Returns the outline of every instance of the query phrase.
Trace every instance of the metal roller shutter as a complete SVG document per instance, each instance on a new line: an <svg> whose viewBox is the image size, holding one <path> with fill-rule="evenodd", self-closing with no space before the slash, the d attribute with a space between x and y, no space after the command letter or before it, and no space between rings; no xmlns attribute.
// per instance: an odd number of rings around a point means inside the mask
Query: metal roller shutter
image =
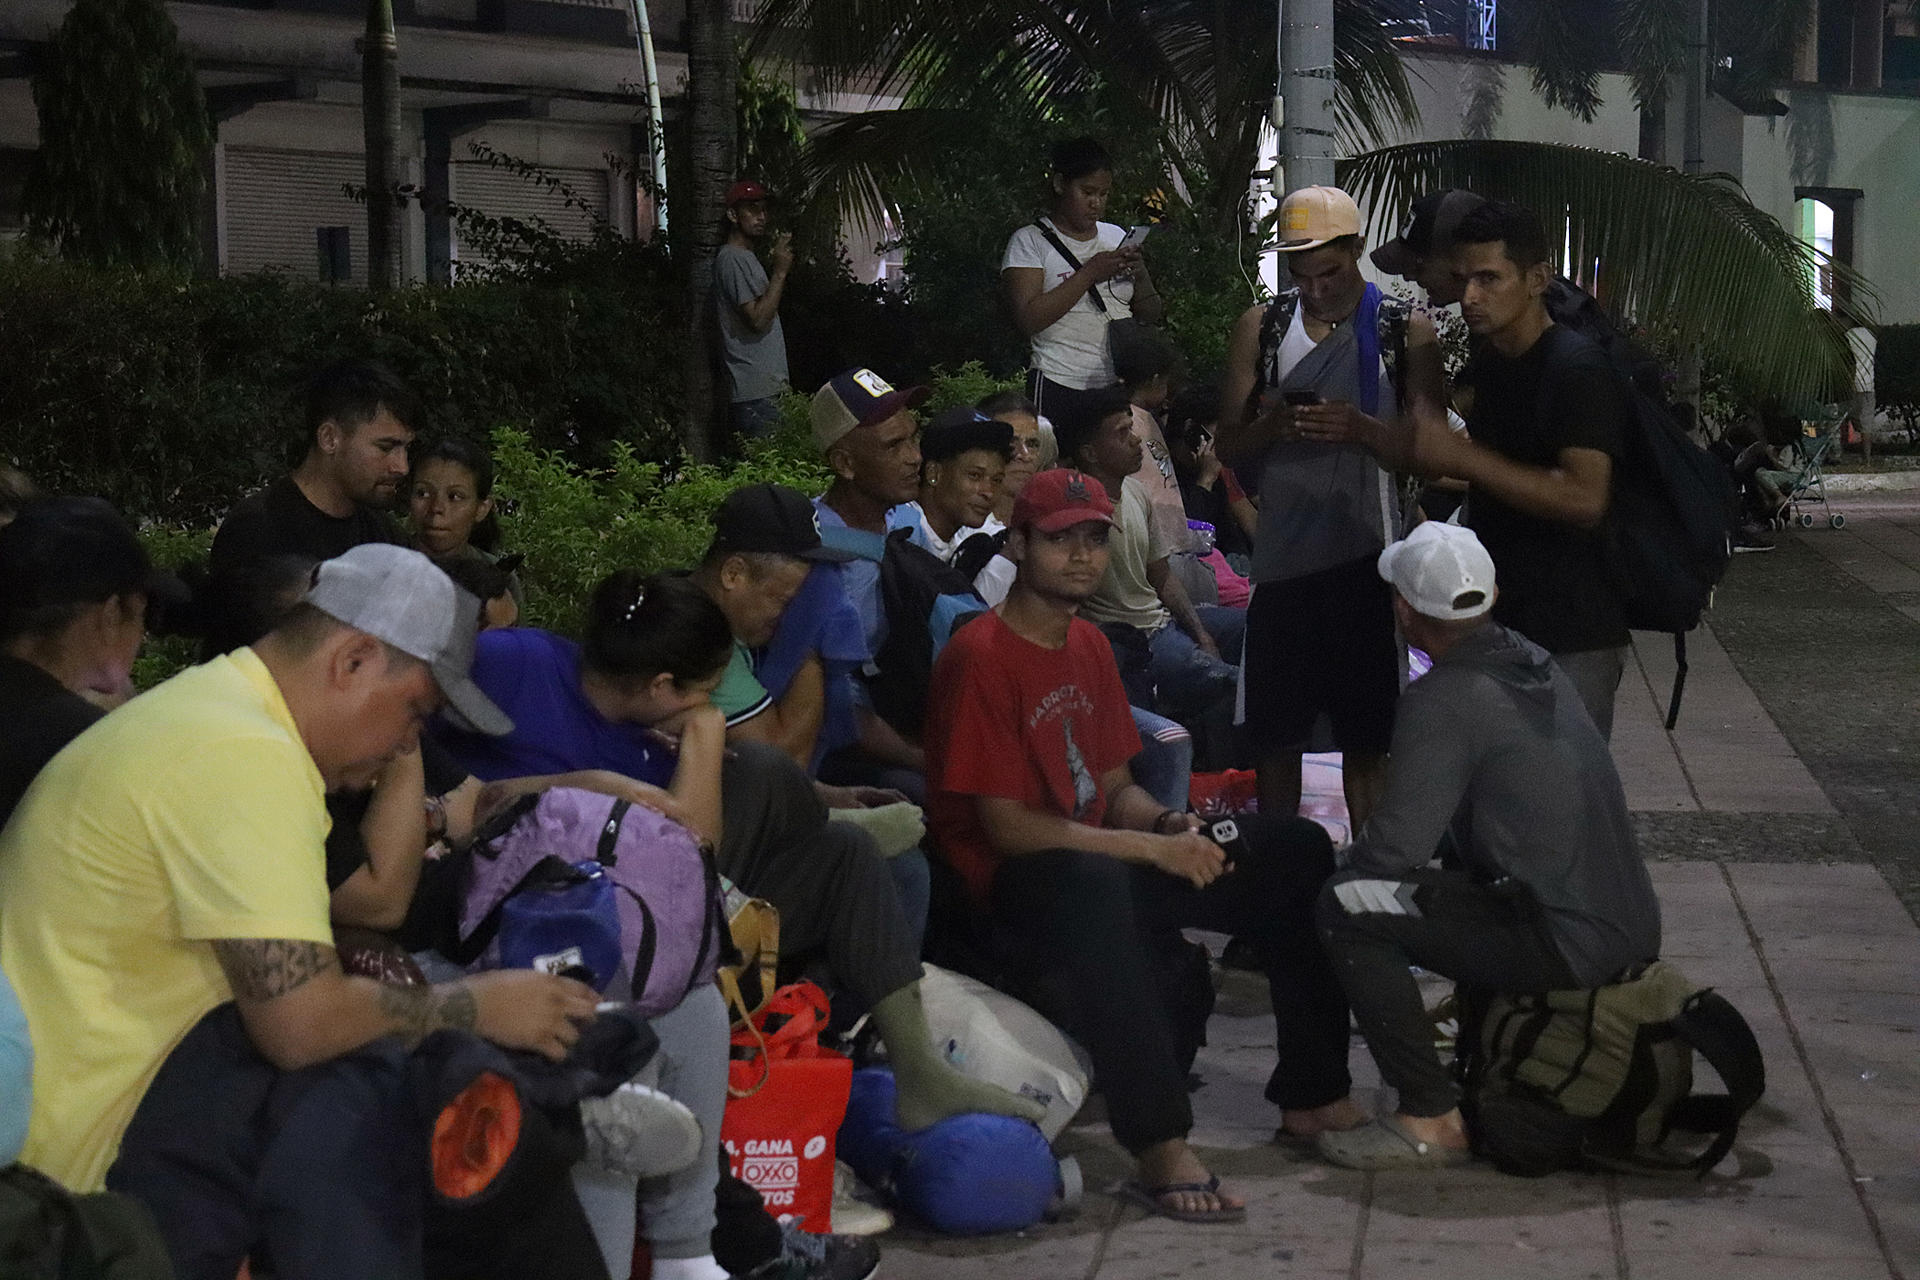
<svg viewBox="0 0 1920 1280"><path fill-rule="evenodd" d="M607 220L609 208L609 172L597 169L551 167L543 170L572 190L573 195L590 207L591 213L568 203L565 196L542 183L512 170L477 162L457 162L452 165L452 202L495 218L512 218L529 222L539 218L564 239L587 240L597 222ZM455 258L475 261L477 253L460 245L456 226Z"/></svg>
<svg viewBox="0 0 1920 1280"><path fill-rule="evenodd" d="M230 274L277 268L308 279L319 277L317 228L329 226L347 226L353 282L364 284L367 276L365 207L344 195L344 184L364 185L366 164L360 155L228 147L225 152L223 192L226 220L224 271Z"/></svg>

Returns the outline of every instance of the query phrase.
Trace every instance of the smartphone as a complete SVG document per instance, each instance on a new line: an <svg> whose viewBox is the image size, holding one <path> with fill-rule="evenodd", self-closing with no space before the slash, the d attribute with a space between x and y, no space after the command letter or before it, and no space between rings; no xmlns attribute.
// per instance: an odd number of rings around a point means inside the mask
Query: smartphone
<svg viewBox="0 0 1920 1280"><path fill-rule="evenodd" d="M1143 244L1151 229L1151 225L1139 225L1131 228L1117 247L1119 250L1136 249Z"/></svg>
<svg viewBox="0 0 1920 1280"><path fill-rule="evenodd" d="M1282 401L1290 406L1299 407L1313 405L1321 403L1321 397L1315 391L1304 389L1286 389L1281 392Z"/></svg>

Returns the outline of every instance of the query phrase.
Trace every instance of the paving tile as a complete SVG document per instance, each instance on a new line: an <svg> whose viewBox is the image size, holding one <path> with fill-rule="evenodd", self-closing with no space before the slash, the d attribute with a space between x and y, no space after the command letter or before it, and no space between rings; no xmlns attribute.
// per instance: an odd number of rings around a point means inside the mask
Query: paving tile
<svg viewBox="0 0 1920 1280"><path fill-rule="evenodd" d="M1797 1022L1812 1023L1834 1022L1870 1025L1911 1027L1920 1026L1920 1002L1907 993L1861 992L1828 992L1817 997L1796 994L1787 996L1789 1012Z"/></svg>
<svg viewBox="0 0 1920 1280"><path fill-rule="evenodd" d="M1232 1192L1245 1200L1249 1210L1243 1223L1207 1226L1202 1234L1224 1238L1303 1239L1344 1242L1349 1248L1356 1233L1364 1190L1364 1175L1326 1165L1307 1153L1284 1154L1272 1148L1237 1160L1232 1154L1202 1149L1201 1156ZM1116 1235L1149 1236L1169 1234L1185 1238L1196 1234L1196 1226L1157 1216L1129 1204L1124 1206Z"/></svg>
<svg viewBox="0 0 1920 1280"><path fill-rule="evenodd" d="M1423 1242L1390 1242L1365 1248L1360 1275L1367 1280L1496 1280L1523 1277L1527 1280L1614 1280L1619 1274L1612 1248L1575 1245L1541 1245L1517 1241L1502 1247L1427 1241Z"/></svg>
<svg viewBox="0 0 1920 1280"><path fill-rule="evenodd" d="M1170 1280L1177 1277L1307 1277L1331 1279L1349 1274L1353 1249L1352 1241L1294 1237L1279 1229L1251 1235L1216 1226L1184 1225L1179 1233L1148 1233L1124 1225L1113 1232L1096 1275L1096 1280ZM1017 1274L1023 1279L1048 1274L1023 1269Z"/></svg>
<svg viewBox="0 0 1920 1280"><path fill-rule="evenodd" d="M1788 956L1769 961L1775 983L1783 993L1848 992L1860 991L1905 994L1920 997L1920 970L1908 963Z"/></svg>
<svg viewBox="0 0 1920 1280"><path fill-rule="evenodd" d="M1076 1280L1089 1272L1101 1240L1101 1232L1096 1228L1069 1235L1041 1235L1036 1233L965 1239L946 1238L896 1229L883 1238L883 1274L890 1280L1006 1280L1010 1277L1053 1277L1057 1280Z"/></svg>
<svg viewBox="0 0 1920 1280"><path fill-rule="evenodd" d="M1700 1183L1677 1183L1654 1179L1622 1179L1618 1182L1624 1243L1630 1260L1644 1251L1676 1251L1806 1258L1860 1258L1878 1255L1855 1191L1836 1153L1830 1147L1782 1145L1768 1152L1772 1166L1765 1176L1738 1180L1715 1177Z"/></svg>
<svg viewBox="0 0 1920 1280"><path fill-rule="evenodd" d="M1879 1256L1834 1259L1791 1256L1764 1256L1737 1252L1729 1254L1702 1250L1681 1252L1636 1251L1629 1254L1631 1280L1700 1280L1704 1277L1737 1276L1739 1280L1888 1280L1892 1275Z"/></svg>
<svg viewBox="0 0 1920 1280"><path fill-rule="evenodd" d="M1612 1240L1604 1178L1572 1174L1545 1179L1518 1179L1477 1165L1444 1172L1401 1172L1376 1174L1365 1239L1370 1253L1379 1244L1429 1241L1480 1244L1497 1250L1553 1247L1560 1244L1610 1249Z"/></svg>

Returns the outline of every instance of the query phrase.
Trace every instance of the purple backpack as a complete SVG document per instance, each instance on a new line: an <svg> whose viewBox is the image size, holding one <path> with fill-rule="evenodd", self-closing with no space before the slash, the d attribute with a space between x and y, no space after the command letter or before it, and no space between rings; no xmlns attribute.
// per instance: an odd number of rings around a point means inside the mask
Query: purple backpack
<svg viewBox="0 0 1920 1280"><path fill-rule="evenodd" d="M711 855L686 828L645 807L597 793L570 788L554 788L520 801L492 821L471 848L459 928L460 954L453 958L483 968L502 964L499 934L504 904L517 893L537 887L551 858L565 864L597 864L614 885L620 932L621 972L603 987L615 999L629 998L647 1017L667 1012L698 986L712 982L728 936L724 924L721 883Z"/></svg>

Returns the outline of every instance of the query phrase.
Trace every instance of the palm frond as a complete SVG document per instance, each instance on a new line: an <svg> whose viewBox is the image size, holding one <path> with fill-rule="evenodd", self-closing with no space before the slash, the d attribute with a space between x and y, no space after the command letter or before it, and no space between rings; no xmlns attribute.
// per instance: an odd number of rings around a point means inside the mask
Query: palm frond
<svg viewBox="0 0 1920 1280"><path fill-rule="evenodd" d="M1383 139L1398 131L1410 132L1419 126L1419 108L1398 49L1386 33L1385 22L1398 11L1381 0L1334 0L1334 42L1336 85L1335 111L1337 127L1351 137Z"/></svg>
<svg viewBox="0 0 1920 1280"><path fill-rule="evenodd" d="M897 193L906 184L931 173L930 160L966 144L976 134L978 115L968 109L907 108L858 113L834 121L812 135L807 150L807 204L854 224L881 225L897 212Z"/></svg>
<svg viewBox="0 0 1920 1280"><path fill-rule="evenodd" d="M1613 38L1601 6L1564 0L1511 0L1501 7L1501 44L1517 53L1530 66L1533 88L1547 105L1564 109L1590 124L1602 102L1599 90L1599 71Z"/></svg>
<svg viewBox="0 0 1920 1280"><path fill-rule="evenodd" d="M1385 148L1345 163L1341 183L1370 212L1376 232L1398 225L1414 198L1433 189L1457 187L1520 203L1542 214L1551 244L1570 244L1573 275L1621 319L1673 332L1683 341L1701 343L1707 354L1753 394L1793 401L1821 398L1850 383L1852 360L1838 318L1814 306L1812 287L1817 270L1830 269L1852 292L1854 313L1863 321L1877 309L1877 296L1866 280L1795 238L1723 176L1691 176L1652 162L1586 148L1503 141L1446 141Z"/></svg>
<svg viewBox="0 0 1920 1280"><path fill-rule="evenodd" d="M1698 0L1619 0L1617 15L1620 51L1632 82L1635 103L1643 110L1666 99L1669 77L1684 71L1689 10Z"/></svg>

